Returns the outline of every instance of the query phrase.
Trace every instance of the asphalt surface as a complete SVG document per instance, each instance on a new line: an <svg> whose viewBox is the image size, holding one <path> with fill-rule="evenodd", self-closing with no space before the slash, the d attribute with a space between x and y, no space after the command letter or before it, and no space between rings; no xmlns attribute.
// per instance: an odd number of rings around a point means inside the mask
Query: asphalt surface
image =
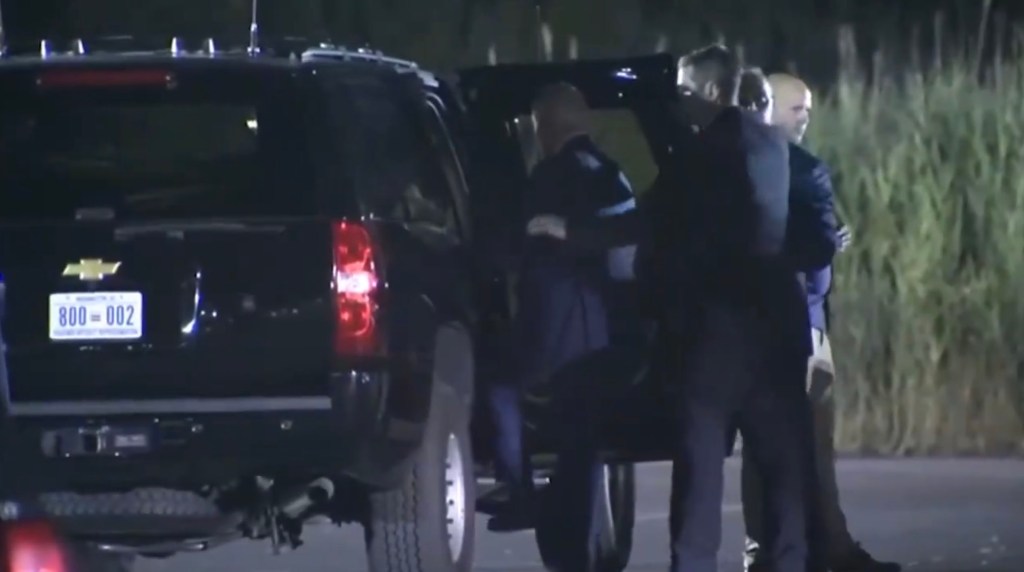
<svg viewBox="0 0 1024 572"><path fill-rule="evenodd" d="M969 459L942 460L844 460L839 462L840 484L848 519L855 537L880 558L899 560L908 571L935 572L1024 572L1024 461ZM205 553L178 556L167 560L143 561L138 572L365 572L361 529L354 526L339 528L326 525L307 528L305 546L292 553L272 557L268 544L244 541ZM667 504L670 469L665 463L639 466L637 517L631 572L667 571ZM496 535L485 531L485 521L478 519L476 571L543 572L530 532ZM738 463L728 461L723 547L720 571L741 570L742 523L738 486Z"/></svg>

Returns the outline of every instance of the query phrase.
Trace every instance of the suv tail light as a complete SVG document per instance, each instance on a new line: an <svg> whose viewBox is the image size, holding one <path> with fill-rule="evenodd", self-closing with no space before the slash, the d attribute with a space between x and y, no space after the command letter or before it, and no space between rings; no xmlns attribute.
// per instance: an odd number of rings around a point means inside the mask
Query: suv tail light
<svg viewBox="0 0 1024 572"><path fill-rule="evenodd" d="M374 247L370 234L362 224L345 221L339 221L332 224L333 256L333 285L336 330L335 349L337 353L345 355L363 355L371 353L376 349L378 332L376 320L378 276L376 272Z"/></svg>
<svg viewBox="0 0 1024 572"><path fill-rule="evenodd" d="M3 534L6 552L7 566L10 572L69 572L68 564L62 544L50 524L43 522L21 522L7 524Z"/></svg>

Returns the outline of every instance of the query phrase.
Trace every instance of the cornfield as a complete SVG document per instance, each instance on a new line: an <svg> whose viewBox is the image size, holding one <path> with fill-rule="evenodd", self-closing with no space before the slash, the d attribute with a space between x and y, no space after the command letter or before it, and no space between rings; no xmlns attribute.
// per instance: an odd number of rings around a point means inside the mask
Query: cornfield
<svg viewBox="0 0 1024 572"><path fill-rule="evenodd" d="M809 146L832 166L841 216L854 229L855 243L837 258L833 303L833 338L838 370L837 387L840 412L837 428L838 445L841 449L898 454L1003 454L1024 452L1024 152L1024 50L1016 49L983 69L968 50L932 61L893 81L884 77L884 56L876 55L872 78L854 69L845 69L835 90L817 106L809 135Z"/></svg>

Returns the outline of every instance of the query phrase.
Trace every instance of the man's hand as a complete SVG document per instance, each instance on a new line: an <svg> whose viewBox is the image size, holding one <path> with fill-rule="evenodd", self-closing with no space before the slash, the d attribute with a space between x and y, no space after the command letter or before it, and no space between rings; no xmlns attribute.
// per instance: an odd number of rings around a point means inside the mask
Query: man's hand
<svg viewBox="0 0 1024 572"><path fill-rule="evenodd" d="M533 236L548 236L560 240L565 240L567 235L567 227L566 220L561 217L553 215L538 215L529 221L527 228L527 234Z"/></svg>
<svg viewBox="0 0 1024 572"><path fill-rule="evenodd" d="M839 242L838 247L838 252L845 252L853 241L852 232L847 225L841 225L837 232L837 237Z"/></svg>

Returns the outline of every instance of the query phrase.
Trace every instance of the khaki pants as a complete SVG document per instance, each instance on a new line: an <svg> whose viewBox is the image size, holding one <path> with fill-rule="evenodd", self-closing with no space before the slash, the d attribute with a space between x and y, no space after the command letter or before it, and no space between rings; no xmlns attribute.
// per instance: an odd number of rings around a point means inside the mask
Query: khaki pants
<svg viewBox="0 0 1024 572"><path fill-rule="evenodd" d="M856 545L848 530L845 515L841 509L835 468L835 457L833 437L835 418L835 410L832 387L835 374L830 343L826 334L819 330L811 330L814 343L813 353L809 361L807 377L807 387L813 409L816 457L820 491L820 507L826 528L824 536L826 544L825 553L830 562L841 559L855 549ZM764 511L761 480L744 447L741 480L743 511L747 535L745 563L748 568L755 559L763 541Z"/></svg>

